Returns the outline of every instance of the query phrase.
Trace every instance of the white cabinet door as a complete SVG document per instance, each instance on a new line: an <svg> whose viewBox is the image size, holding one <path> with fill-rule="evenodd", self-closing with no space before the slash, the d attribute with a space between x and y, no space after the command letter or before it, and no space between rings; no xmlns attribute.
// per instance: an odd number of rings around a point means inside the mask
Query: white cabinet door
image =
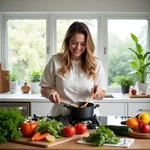
<svg viewBox="0 0 150 150"><path fill-rule="evenodd" d="M150 103L146 103L140 102L141 103L137 102L139 103L128 103L128 115L131 116L135 116L140 113L142 112L146 112L150 113Z"/></svg>
<svg viewBox="0 0 150 150"><path fill-rule="evenodd" d="M126 108L126 107L125 103L97 103L100 104L100 107L98 107L99 111L101 116L113 116L116 115L114 116L119 115L126 115L126 111L127 113Z"/></svg>
<svg viewBox="0 0 150 150"><path fill-rule="evenodd" d="M48 102L43 103L41 102L42 103L38 102L32 102L31 105L31 113L32 117L34 113L35 114L39 116L47 116L49 113L53 105L52 103Z"/></svg>

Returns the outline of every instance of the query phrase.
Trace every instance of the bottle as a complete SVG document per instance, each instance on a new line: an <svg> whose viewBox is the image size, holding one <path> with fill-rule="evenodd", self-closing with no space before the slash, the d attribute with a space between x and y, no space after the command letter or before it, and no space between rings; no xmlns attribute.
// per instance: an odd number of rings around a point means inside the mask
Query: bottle
<svg viewBox="0 0 150 150"><path fill-rule="evenodd" d="M21 88L21 91L24 93L28 93L30 90L30 86L27 85L27 82L24 82L24 84Z"/></svg>

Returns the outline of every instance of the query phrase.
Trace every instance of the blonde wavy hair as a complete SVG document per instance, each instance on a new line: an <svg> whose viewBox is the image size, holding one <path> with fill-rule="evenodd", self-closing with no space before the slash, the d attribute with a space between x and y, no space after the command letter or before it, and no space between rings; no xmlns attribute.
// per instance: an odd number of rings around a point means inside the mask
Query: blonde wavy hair
<svg viewBox="0 0 150 150"><path fill-rule="evenodd" d="M64 77L65 77L65 74L70 71L72 67L71 60L71 53L69 49L69 41L71 38L73 36L78 33L84 34L84 35L86 39L86 44L87 48L83 54L82 53L81 60L81 69L86 73L88 77L93 79L93 81L96 77L96 63L94 54L95 48L93 40L91 34L87 25L82 22L75 22L71 24L66 33L64 40L62 44L62 47L60 52L61 58L62 68L60 68L59 73L61 75Z"/></svg>

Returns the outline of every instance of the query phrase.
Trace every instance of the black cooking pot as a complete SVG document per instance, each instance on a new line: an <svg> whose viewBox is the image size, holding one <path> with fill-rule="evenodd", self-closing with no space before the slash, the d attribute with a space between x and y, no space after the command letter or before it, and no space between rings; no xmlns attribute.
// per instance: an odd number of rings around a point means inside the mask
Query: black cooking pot
<svg viewBox="0 0 150 150"><path fill-rule="evenodd" d="M65 103L64 107L67 107L69 110L69 116L74 119L79 120L86 120L91 118L92 116L93 118L94 109L98 107L100 107L100 105L98 104L94 105L93 103L88 103L86 107L84 108L80 108L80 106L83 106L81 105L85 104L85 102L77 102L73 104L77 104L79 107L79 108L71 107L73 106L67 105Z"/></svg>

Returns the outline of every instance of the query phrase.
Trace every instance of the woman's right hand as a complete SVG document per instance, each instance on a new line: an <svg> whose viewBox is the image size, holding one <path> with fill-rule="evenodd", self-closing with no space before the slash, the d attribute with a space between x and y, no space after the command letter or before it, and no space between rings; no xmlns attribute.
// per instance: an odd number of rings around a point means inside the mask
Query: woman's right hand
<svg viewBox="0 0 150 150"><path fill-rule="evenodd" d="M53 103L60 103L61 100L60 99L59 95L55 90L51 90L50 95L49 93L48 99Z"/></svg>

